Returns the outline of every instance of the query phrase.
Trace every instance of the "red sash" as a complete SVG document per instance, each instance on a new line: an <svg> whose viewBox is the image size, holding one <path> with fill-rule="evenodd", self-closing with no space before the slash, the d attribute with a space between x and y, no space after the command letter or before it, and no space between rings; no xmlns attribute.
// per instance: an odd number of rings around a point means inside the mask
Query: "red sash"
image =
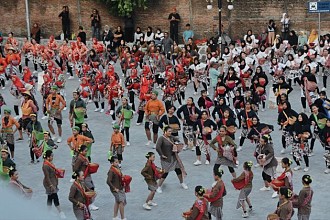
<svg viewBox="0 0 330 220"><path fill-rule="evenodd" d="M74 184L78 189L82 195L85 199L86 200L86 204L84 204L88 210L88 211L86 214L84 211L84 215L89 214L90 217L89 209L88 208L91 203L89 202L91 202L89 197L86 195L85 190L81 185L76 182L78 181L75 181ZM85 215L85 219L88 219L90 218L86 218L86 217Z"/></svg>
<svg viewBox="0 0 330 220"><path fill-rule="evenodd" d="M222 197L223 197L223 194L225 190L225 186L222 180L220 183L221 187L220 190L217 195L213 198L205 198L209 201L207 202L214 202L216 201Z"/></svg>
<svg viewBox="0 0 330 220"><path fill-rule="evenodd" d="M112 165L111 168L112 171L118 176L120 180L120 184L122 185L122 179L123 175L120 170Z"/></svg>
<svg viewBox="0 0 330 220"><path fill-rule="evenodd" d="M155 164L154 163L150 161L151 167L154 173L154 177L155 175L156 179L160 179L162 175L160 174L159 173L157 169Z"/></svg>
<svg viewBox="0 0 330 220"><path fill-rule="evenodd" d="M89 170L89 160L84 156L80 154L79 153L79 157L84 160L85 163L86 161L87 165L87 166L84 172L84 178L86 178L89 174L90 173Z"/></svg>
<svg viewBox="0 0 330 220"><path fill-rule="evenodd" d="M195 220L202 220L204 213L207 208L207 202L205 198L200 199L202 200L196 200L194 204L194 205L197 209L198 207L199 213ZM203 204L200 204L201 203Z"/></svg>

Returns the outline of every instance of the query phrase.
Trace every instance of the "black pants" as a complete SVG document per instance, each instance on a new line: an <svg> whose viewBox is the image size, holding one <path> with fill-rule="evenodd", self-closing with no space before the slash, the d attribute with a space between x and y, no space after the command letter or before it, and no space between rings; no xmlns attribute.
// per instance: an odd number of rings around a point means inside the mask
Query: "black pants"
<svg viewBox="0 0 330 220"><path fill-rule="evenodd" d="M214 172L218 170L220 168L221 164L214 164L213 170ZM235 171L233 167L229 167L228 165L228 169L230 173L234 173Z"/></svg>
<svg viewBox="0 0 330 220"><path fill-rule="evenodd" d="M266 174L263 170L262 175L263 180L268 182L269 184L272 180L272 177L271 176L267 174Z"/></svg>
<svg viewBox="0 0 330 220"><path fill-rule="evenodd" d="M131 106L134 112L135 110L135 106L134 102L135 92L131 90L130 92L129 90L129 103L133 106Z"/></svg>
<svg viewBox="0 0 330 220"><path fill-rule="evenodd" d="M53 194L48 195L47 200L47 206L52 206L52 202L54 202L55 207L59 206L60 205L59 203L59 199L57 193L53 193Z"/></svg>
<svg viewBox="0 0 330 220"><path fill-rule="evenodd" d="M327 76L324 75L322 78L323 78L323 87L326 88L327 88Z"/></svg>
<svg viewBox="0 0 330 220"><path fill-rule="evenodd" d="M145 111L141 110L139 110L138 115L137 123L142 123L143 121Z"/></svg>
<svg viewBox="0 0 330 220"><path fill-rule="evenodd" d="M307 168L308 166L309 168L309 160L308 155L304 155L303 158ZM293 158L297 165L300 166L300 162L294 155Z"/></svg>
<svg viewBox="0 0 330 220"><path fill-rule="evenodd" d="M32 149L34 148L30 147L30 152L31 162L32 160L33 162L35 157L37 161L38 159L38 158L35 154Z"/></svg>
<svg viewBox="0 0 330 220"><path fill-rule="evenodd" d="M174 24L175 25L171 24L170 27L170 36L173 41L176 41L176 43L179 43L178 38L178 25Z"/></svg>
<svg viewBox="0 0 330 220"><path fill-rule="evenodd" d="M175 171L177 175L181 175L182 173L181 169L179 168L175 168L175 170L173 171ZM163 174L162 176L163 180L164 178L165 180L168 175L168 172L167 172Z"/></svg>
<svg viewBox="0 0 330 220"><path fill-rule="evenodd" d="M70 24L62 24L62 29L64 34L64 38L67 39L69 38L70 32Z"/></svg>
<svg viewBox="0 0 330 220"><path fill-rule="evenodd" d="M124 131L126 135L126 141L129 142L129 127L124 127L121 131L121 132L124 136Z"/></svg>

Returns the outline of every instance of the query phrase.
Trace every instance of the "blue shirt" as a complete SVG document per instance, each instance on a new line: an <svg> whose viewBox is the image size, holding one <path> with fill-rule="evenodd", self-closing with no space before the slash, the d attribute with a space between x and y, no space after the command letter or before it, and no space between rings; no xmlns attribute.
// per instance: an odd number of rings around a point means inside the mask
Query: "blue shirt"
<svg viewBox="0 0 330 220"><path fill-rule="evenodd" d="M183 33L183 37L185 42L187 42L189 38L193 38L194 34L195 33L191 30L185 30Z"/></svg>

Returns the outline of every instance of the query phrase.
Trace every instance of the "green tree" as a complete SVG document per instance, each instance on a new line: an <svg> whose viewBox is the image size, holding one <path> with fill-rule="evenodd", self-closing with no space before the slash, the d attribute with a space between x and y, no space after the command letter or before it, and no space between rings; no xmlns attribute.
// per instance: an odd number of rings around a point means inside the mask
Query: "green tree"
<svg viewBox="0 0 330 220"><path fill-rule="evenodd" d="M139 8L146 9L148 0L99 0L99 1L104 3L109 7L110 11L118 15L119 16L128 16L132 14L135 9Z"/></svg>

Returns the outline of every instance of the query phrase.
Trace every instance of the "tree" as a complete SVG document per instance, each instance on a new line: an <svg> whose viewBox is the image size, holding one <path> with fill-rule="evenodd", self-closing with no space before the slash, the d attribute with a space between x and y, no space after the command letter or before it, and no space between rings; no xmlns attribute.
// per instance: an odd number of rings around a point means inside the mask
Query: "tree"
<svg viewBox="0 0 330 220"><path fill-rule="evenodd" d="M117 14L119 16L128 16L132 14L135 9L140 8L141 8L145 10L147 8L147 4L148 0L99 0L99 1L104 3L109 6L110 11Z"/></svg>

